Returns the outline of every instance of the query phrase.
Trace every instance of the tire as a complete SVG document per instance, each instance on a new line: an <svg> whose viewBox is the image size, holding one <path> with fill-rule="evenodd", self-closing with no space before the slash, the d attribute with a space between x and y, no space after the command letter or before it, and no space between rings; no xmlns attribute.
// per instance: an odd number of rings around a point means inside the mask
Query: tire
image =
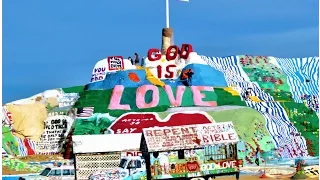
<svg viewBox="0 0 320 180"><path fill-rule="evenodd" d="M201 177L198 177L194 178L189 179L191 180L205 180L205 179Z"/></svg>
<svg viewBox="0 0 320 180"><path fill-rule="evenodd" d="M27 180L25 178L19 177L19 180Z"/></svg>

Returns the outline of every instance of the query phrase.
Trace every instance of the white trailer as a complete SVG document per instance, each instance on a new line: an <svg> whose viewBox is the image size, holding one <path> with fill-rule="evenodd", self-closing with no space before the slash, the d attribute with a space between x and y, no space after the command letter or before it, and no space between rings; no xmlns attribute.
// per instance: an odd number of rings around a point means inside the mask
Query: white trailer
<svg viewBox="0 0 320 180"><path fill-rule="evenodd" d="M91 174L97 171L107 171L119 167L120 162L121 158L121 153L132 151L139 151L140 147L141 137L141 133L135 134L114 134L92 135L76 135L72 136L73 146L73 151L75 155L75 161L76 179L81 180L87 180Z"/></svg>

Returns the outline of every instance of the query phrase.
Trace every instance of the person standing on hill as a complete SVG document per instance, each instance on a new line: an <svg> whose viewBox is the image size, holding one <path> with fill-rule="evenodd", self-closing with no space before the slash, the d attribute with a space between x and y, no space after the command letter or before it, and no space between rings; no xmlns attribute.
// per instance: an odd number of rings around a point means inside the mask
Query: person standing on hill
<svg viewBox="0 0 320 180"><path fill-rule="evenodd" d="M258 146L256 149L256 157L255 162L257 165L258 166L259 166L260 152Z"/></svg>
<svg viewBox="0 0 320 180"><path fill-rule="evenodd" d="M182 83L186 86L191 86L192 80L192 76L194 75L194 71L193 73L192 69L189 68L189 69L184 70L182 73L181 77Z"/></svg>
<svg viewBox="0 0 320 180"><path fill-rule="evenodd" d="M143 57L142 56L140 64L142 68L143 66L144 68L145 62L145 61Z"/></svg>
<svg viewBox="0 0 320 180"><path fill-rule="evenodd" d="M252 95L252 91L251 93L252 89L252 88L249 87L245 92L245 100L249 100Z"/></svg>
<svg viewBox="0 0 320 180"><path fill-rule="evenodd" d="M129 55L128 60L131 61L131 64L134 65L134 61L133 60Z"/></svg>
<svg viewBox="0 0 320 180"><path fill-rule="evenodd" d="M134 61L136 65L139 65L140 58L138 54L136 52L134 55Z"/></svg>

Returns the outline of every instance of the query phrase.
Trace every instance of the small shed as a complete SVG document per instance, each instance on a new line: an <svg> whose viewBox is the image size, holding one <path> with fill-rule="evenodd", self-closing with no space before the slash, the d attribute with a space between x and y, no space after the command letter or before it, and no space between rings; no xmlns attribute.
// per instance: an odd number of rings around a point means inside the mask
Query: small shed
<svg viewBox="0 0 320 180"><path fill-rule="evenodd" d="M75 155L75 161L76 177L78 180L85 179L87 180L89 178L90 174L98 170L106 171L113 168L118 167L120 162L121 156L121 152L130 151L139 151L141 139L141 133L137 134L114 134L92 135L76 135L72 136L73 146L73 151Z"/></svg>
<svg viewBox="0 0 320 180"><path fill-rule="evenodd" d="M177 151L180 160L184 158L186 150L199 149L203 149L204 155L202 162L207 162L212 159L212 160L217 159L221 160L224 159L230 159L237 160L237 154L236 143L239 142L239 139L232 122L223 122L221 123L216 123L200 124L180 126L163 127L159 127L147 128L143 129L143 133L140 148L144 157L146 161L146 165L151 167L152 157L158 156L160 152L166 152ZM225 149L222 153L218 153L217 146L221 146ZM147 168L147 176L151 177L152 172L151 168ZM172 167L170 166L168 169Z"/></svg>

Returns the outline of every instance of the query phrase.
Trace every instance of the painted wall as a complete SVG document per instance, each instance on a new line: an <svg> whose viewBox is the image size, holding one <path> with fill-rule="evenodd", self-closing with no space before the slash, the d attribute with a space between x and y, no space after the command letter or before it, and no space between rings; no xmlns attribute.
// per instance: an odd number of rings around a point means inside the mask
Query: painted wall
<svg viewBox="0 0 320 180"><path fill-rule="evenodd" d="M69 133L73 125L74 120L72 117L64 115L57 115L55 116L49 116L45 121L44 133L40 136L39 142L36 143L37 147L37 152L42 154L51 153L56 153L61 152L62 148Z"/></svg>
<svg viewBox="0 0 320 180"><path fill-rule="evenodd" d="M141 127L160 126L199 123L216 121L221 122L232 121L242 142L239 145L239 155L248 163L254 162L254 151L257 146L261 148L265 156L269 156L273 159L286 158L293 158L301 156L319 156L319 124L318 117L319 107L318 100L319 86L319 57L299 58L282 58L244 55L238 56L214 57L200 56L193 52L187 59L177 58L169 62L162 55L161 60L151 62L147 57L145 61L145 67L133 66L127 59L114 65L122 67L109 70L108 58L97 63L90 78L94 76L94 80L85 86L66 88L50 91L36 95L30 98L14 102L15 106L20 105L40 103L46 111L42 119L36 118L41 125L38 130L43 131L32 138L24 134L20 136L16 131L19 120L15 117L23 117L19 111L12 112L12 118L3 121L9 122L2 127L10 133L3 134L3 147L9 153L21 155L27 155L25 148L38 153L36 145L44 131L46 116L59 115L65 115L76 119L70 131L74 134L132 133L141 133ZM191 78L183 79L184 72L190 69L194 72ZM38 112L39 108L29 109L30 114ZM34 117L24 116L25 121L30 122ZM252 88L250 95L246 97L247 88ZM186 115L186 111L195 113ZM200 112L205 112L206 116L202 116ZM161 67L161 78L159 75Z"/></svg>
<svg viewBox="0 0 320 180"><path fill-rule="evenodd" d="M74 106L79 107L94 107L94 112L105 113L113 117L119 117L126 112L156 112L161 117L165 117L171 112L189 110L204 110L213 117L216 121L221 122L232 120L239 132L240 137L243 141L241 155L247 158L249 163L254 156L254 149L258 146L274 158L292 158L300 156L318 156L318 131L319 127L318 116L318 90L319 57L301 58L281 58L258 56L247 56L211 57L194 55L198 58L191 58L182 65L183 59L178 59L176 72L189 68L194 69L191 86L185 86L181 81L181 74L171 79L159 79L167 85L160 87L146 86L153 83L146 78L146 72L140 69L116 72L99 83L92 83L88 85L88 91L81 92L79 101ZM135 132L131 128L123 128L118 131L124 133ZM248 88L252 88L249 99L245 98L245 93ZM153 63L146 60L146 67L151 68ZM157 65L162 61L164 67L168 65L163 57ZM242 106L244 108L224 107L230 105ZM193 93L195 88L201 89L199 93ZM152 71L153 76L157 76L156 72ZM106 133L114 132L107 129ZM134 124L143 122L130 122ZM201 103L196 102L201 99ZM248 111L243 113L240 111Z"/></svg>
<svg viewBox="0 0 320 180"><path fill-rule="evenodd" d="M203 149L197 149L195 150L183 150L184 155L183 159L179 159L178 151L161 152L156 155L155 157L153 153L150 154L151 174L155 179L173 178L182 177L189 177L204 176L210 174L228 173L237 171L238 170L237 166L238 162L234 160L222 160L219 162L213 160L211 161L205 161L207 154Z"/></svg>
<svg viewBox="0 0 320 180"><path fill-rule="evenodd" d="M2 107L3 114L2 133L3 131L2 146L8 154L19 156L26 156L40 154L57 154L64 150L63 146L72 127L76 116L72 106L77 101L78 93L74 92L68 92L67 88L66 93L61 89L57 89L55 90L48 90L41 93L25 99L16 101L9 103ZM73 87L72 91L75 91Z"/></svg>

